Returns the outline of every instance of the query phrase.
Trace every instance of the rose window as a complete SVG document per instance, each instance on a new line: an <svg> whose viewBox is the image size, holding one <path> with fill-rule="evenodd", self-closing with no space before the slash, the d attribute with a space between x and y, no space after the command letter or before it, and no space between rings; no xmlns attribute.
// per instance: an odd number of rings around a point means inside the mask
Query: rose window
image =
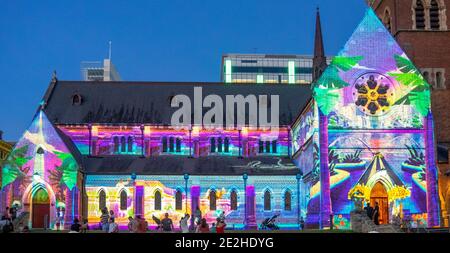
<svg viewBox="0 0 450 253"><path fill-rule="evenodd" d="M355 83L354 87L353 96L355 100L356 105L360 110L368 115L374 116L378 116L383 114L388 111L392 103L393 91L392 84L389 79L384 76L380 74L374 73L369 73L359 77Z"/></svg>

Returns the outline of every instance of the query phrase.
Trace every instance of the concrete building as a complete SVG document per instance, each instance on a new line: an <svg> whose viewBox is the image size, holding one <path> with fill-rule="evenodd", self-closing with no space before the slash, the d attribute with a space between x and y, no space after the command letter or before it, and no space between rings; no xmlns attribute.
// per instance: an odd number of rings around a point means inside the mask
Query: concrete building
<svg viewBox="0 0 450 253"><path fill-rule="evenodd" d="M85 61L81 63L81 70L82 80L87 81L120 81L121 79L119 73L116 68L111 59L104 59L103 62L97 61Z"/></svg>
<svg viewBox="0 0 450 253"><path fill-rule="evenodd" d="M313 68L313 56L303 55L282 55L260 54L226 54L222 56L221 70L221 81L227 83L265 83L302 84L309 84L312 82Z"/></svg>

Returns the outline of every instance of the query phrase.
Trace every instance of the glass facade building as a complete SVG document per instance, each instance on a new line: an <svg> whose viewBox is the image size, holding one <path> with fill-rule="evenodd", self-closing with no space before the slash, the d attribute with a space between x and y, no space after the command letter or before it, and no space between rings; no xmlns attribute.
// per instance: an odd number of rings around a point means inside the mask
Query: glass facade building
<svg viewBox="0 0 450 253"><path fill-rule="evenodd" d="M270 83L301 84L309 84L312 82L313 64L313 56L301 55L279 55L257 54L226 54L222 56L221 71L221 81L227 83ZM328 58L327 62L331 62Z"/></svg>

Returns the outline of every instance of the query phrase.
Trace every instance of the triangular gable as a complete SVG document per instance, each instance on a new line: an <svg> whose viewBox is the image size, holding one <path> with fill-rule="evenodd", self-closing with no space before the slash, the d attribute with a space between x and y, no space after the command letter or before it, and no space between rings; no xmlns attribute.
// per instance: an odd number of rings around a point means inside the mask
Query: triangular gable
<svg viewBox="0 0 450 253"><path fill-rule="evenodd" d="M2 169L2 188L16 180L33 181L36 175L42 177L43 180L53 186L66 185L70 190L77 184L77 173L79 167L74 157L56 130L43 111L38 111L30 126L16 144L7 159Z"/></svg>
<svg viewBox="0 0 450 253"><path fill-rule="evenodd" d="M422 116L427 116L430 106L429 85L392 36L377 17L373 10L369 8L365 16L343 48L314 85L314 97L320 109L326 116L333 112L347 118L373 116L379 117L383 124L389 124L383 116L391 114L390 119L402 115L399 110L393 109L402 107L403 116L407 108L413 114L418 112ZM410 123L406 127L422 127L416 122L415 126ZM384 127L399 126L396 122ZM375 82L370 83L372 77Z"/></svg>

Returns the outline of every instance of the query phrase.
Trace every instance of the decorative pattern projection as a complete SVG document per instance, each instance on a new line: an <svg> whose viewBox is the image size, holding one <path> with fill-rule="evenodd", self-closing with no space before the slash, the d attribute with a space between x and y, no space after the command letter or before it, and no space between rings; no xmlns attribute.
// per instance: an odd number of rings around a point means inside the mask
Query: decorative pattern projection
<svg viewBox="0 0 450 253"><path fill-rule="evenodd" d="M13 199L6 200L10 205L13 201L22 206L29 204L37 187L44 188L49 196L54 196L56 203L51 203L56 207L64 207L69 203L66 203L66 198L67 192L72 190L77 184L77 179L78 167L77 163L64 143L58 133L41 110L36 116L28 129L16 145L4 164L2 170L2 187L12 193Z"/></svg>
<svg viewBox="0 0 450 253"><path fill-rule="evenodd" d="M314 98L322 112L330 118L330 128L360 129L423 128L423 123L421 118L409 116L414 115L425 117L430 109L430 86L378 19L372 10L368 10L365 17L343 49L334 59L314 86Z"/></svg>
<svg viewBox="0 0 450 253"><path fill-rule="evenodd" d="M343 49L334 59L318 81L314 85L314 99L319 109L328 119L328 155L330 187L330 194L334 216L334 226L345 229L356 202L380 203L383 213L387 213L386 218L383 222L389 222L394 215L423 218L423 214L427 214L427 184L426 180L427 170L427 141L425 119L429 116L430 106L430 87L412 63L382 24L371 9L368 9L365 17ZM319 156L320 145L315 138L313 145L315 167L311 173L305 173L304 182L309 192L305 198L307 205L307 224L319 224L321 217L320 202L321 196ZM435 168L430 167L432 174Z"/></svg>
<svg viewBox="0 0 450 253"><path fill-rule="evenodd" d="M143 195L141 199L144 213L143 217L149 222L150 226L156 226L153 216L161 220L166 212L174 222L174 226L178 226L178 222L186 212L191 213L191 186L200 189L199 201L202 217L207 219L209 224L216 222L217 217L224 211L228 226L238 229L242 229L244 220L244 182L241 176L191 176L188 181L188 198L186 203L186 182L182 176L138 176L134 182L127 176L88 175L86 182L86 191L88 198L88 219L90 224L97 226L100 221L101 211L99 207L99 200L100 192L106 192L106 208L115 212L117 222L124 227L128 222L128 217L137 214L135 210L136 201L133 197L135 187L143 186ZM294 176L255 176L249 178L247 183L255 186L256 199L255 204L256 210L255 212L258 224L264 219L275 214L280 214L279 223L284 228L294 228L298 226L297 221L298 210L296 205L297 191L297 182ZM264 194L267 190L271 192L271 210L264 210ZM121 209L121 191L127 192L127 209ZM182 205L180 210L176 208L176 193L181 191ZM161 193L161 208L156 208L155 192ZM211 197L215 192L215 205L211 205ZM285 201L290 201L292 207L287 210ZM236 208L233 208L232 198L237 199ZM200 184L192 185L193 181ZM286 200L286 196L290 196L290 199Z"/></svg>
<svg viewBox="0 0 450 253"><path fill-rule="evenodd" d="M225 156L257 156L260 152L261 140L264 144L270 141L269 153L266 148L264 145L263 153L267 156L287 156L289 149L289 132L287 128L280 128L278 133L274 132L259 130L250 130L245 128L240 131L236 130L209 130L194 128L191 133L188 131L180 131L165 127L151 126L98 126L94 125L91 129L91 140L88 126L58 126L62 131L72 139L81 154L88 155L90 151L92 155L134 155L155 156L159 155L204 156L214 155ZM273 141L276 141L276 148L273 147ZM241 145L242 149L238 149Z"/></svg>
<svg viewBox="0 0 450 253"><path fill-rule="evenodd" d="M293 126L291 131L292 149L294 154L300 149L304 148L304 145L308 142L315 132L317 132L318 125L317 114L318 116L317 107L313 101L309 106L296 122Z"/></svg>

